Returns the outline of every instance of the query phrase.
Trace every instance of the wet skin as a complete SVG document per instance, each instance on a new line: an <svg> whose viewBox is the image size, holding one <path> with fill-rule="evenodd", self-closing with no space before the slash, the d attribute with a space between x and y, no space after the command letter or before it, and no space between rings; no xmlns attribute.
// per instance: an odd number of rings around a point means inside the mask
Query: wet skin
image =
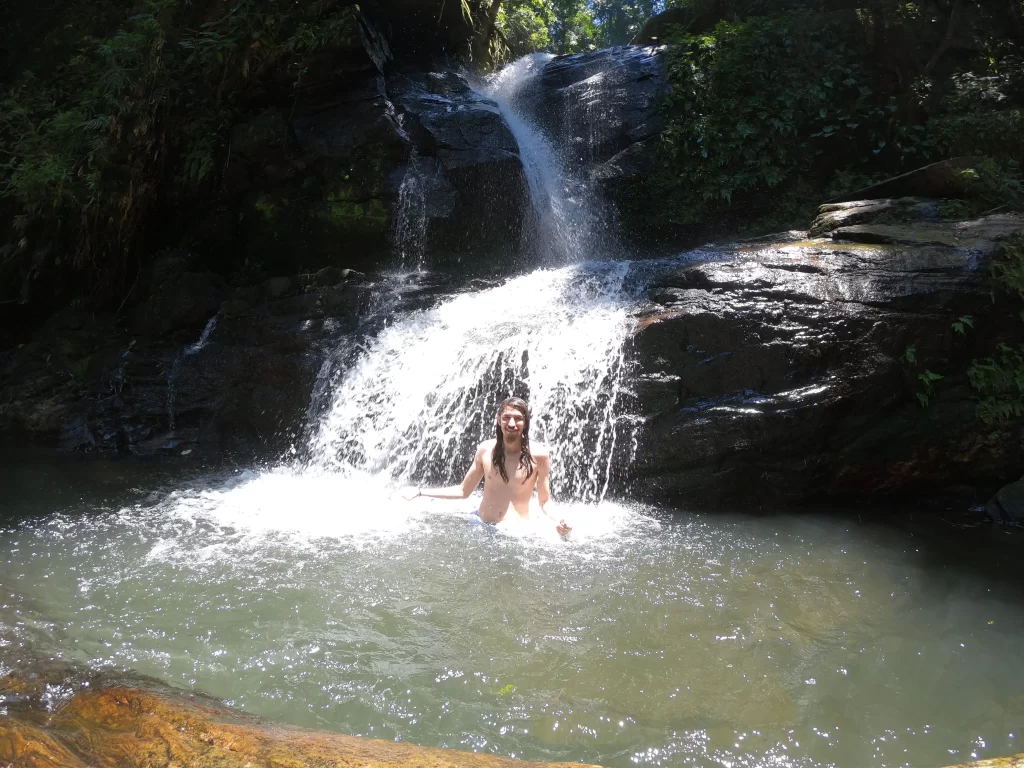
<svg viewBox="0 0 1024 768"><path fill-rule="evenodd" d="M503 439L507 482L502 478L491 457L495 441L487 441L478 446L473 462L460 485L445 489L417 491L417 494L437 498L467 498L484 479L484 494L478 513L482 522L497 523L512 520L526 521L530 518L529 502L536 487L541 513L554 524L560 536L567 534L572 529L562 520L556 521L546 508L550 501L550 455L547 447L539 443L531 444L532 472L520 466L525 416L517 409L508 407L497 416Z"/></svg>

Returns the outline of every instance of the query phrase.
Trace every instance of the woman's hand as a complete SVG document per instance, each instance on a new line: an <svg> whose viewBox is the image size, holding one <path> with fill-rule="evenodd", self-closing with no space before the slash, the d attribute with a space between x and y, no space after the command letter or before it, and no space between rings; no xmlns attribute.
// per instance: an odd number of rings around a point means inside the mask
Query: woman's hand
<svg viewBox="0 0 1024 768"><path fill-rule="evenodd" d="M564 519L560 519L556 526L556 530L559 535L564 537L570 533L572 529L565 521Z"/></svg>
<svg viewBox="0 0 1024 768"><path fill-rule="evenodd" d="M405 488L399 491L399 496L404 500L408 502L423 495L420 488L416 488L408 487L410 488Z"/></svg>

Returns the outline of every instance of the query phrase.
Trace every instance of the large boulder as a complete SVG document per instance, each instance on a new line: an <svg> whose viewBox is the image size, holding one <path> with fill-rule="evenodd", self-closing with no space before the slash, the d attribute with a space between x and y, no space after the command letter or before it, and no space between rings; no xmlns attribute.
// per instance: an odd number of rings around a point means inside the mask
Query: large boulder
<svg viewBox="0 0 1024 768"><path fill-rule="evenodd" d="M388 90L404 117L403 125L416 146L413 158L403 172L398 214L406 218L396 222L405 238L422 238L421 249L432 264L460 263L471 269L475 262L490 265L517 259L525 215L529 204L529 194L518 145L496 104L473 90L463 76L451 72L396 74L388 78Z"/></svg>
<svg viewBox="0 0 1024 768"><path fill-rule="evenodd" d="M633 346L637 406L646 427L634 471L646 495L685 504L691 501L767 503L833 496L859 497L900 492L936 493L957 485L997 486L1001 479L1019 472L1022 442L1013 436L995 442L975 415L976 401L964 375L971 359L990 354L1021 307L1005 296L994 304L985 266L1004 238L1024 229L1023 217L1003 214L969 222L931 221L925 238L914 223L901 234L899 224L876 225L886 236L869 242L844 237L853 227L835 227L831 237L810 240L782 237L690 254L654 279L648 308L639 320ZM951 325L965 315L971 315L975 328L964 337ZM875 201L861 204L885 211L891 206ZM945 377L939 381L925 374L926 369Z"/></svg>
<svg viewBox="0 0 1024 768"><path fill-rule="evenodd" d="M0 356L0 429L68 451L217 456L232 454L248 457L276 455L289 446L309 407L312 386L328 348L334 349L342 336L356 327L365 294L364 283L351 271L329 270L320 274L271 279L261 284L235 289L204 318L186 314L171 315L174 322L162 323L144 299L129 315L128 327L117 317L71 308L54 316L29 342ZM170 272L173 284L204 279L205 272Z"/></svg>
<svg viewBox="0 0 1024 768"><path fill-rule="evenodd" d="M59 677L60 665L52 662L39 674L5 673L3 688L5 707L10 709L0 721L0 762L14 768L112 766L145 766L149 768L201 767L240 768L255 766L360 766L368 768L458 768L468 765L485 768L588 768L580 763L543 763L515 760L504 757L345 735L270 722L226 707L221 701L199 694L173 691L151 679L79 672Z"/></svg>
<svg viewBox="0 0 1024 768"><path fill-rule="evenodd" d="M368 269L383 263L405 261L406 266L437 266L457 261L470 268L516 258L528 196L518 146L495 104L476 93L462 75L442 70L382 74L367 68L362 77L330 94L307 97L291 117L273 108L236 127L225 187L234 202L203 220L195 248L216 253L229 250L270 274L316 270L333 264Z"/></svg>
<svg viewBox="0 0 1024 768"><path fill-rule="evenodd" d="M544 66L534 112L546 132L555 139L571 169L606 162L637 142L643 142L657 135L664 128L658 109L669 84L663 63L664 47L623 46L589 53L557 56Z"/></svg>

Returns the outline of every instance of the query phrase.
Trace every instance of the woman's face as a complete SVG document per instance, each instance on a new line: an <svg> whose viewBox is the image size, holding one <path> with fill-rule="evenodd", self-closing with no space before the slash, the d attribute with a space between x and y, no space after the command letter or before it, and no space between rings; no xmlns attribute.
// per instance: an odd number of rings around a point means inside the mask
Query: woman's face
<svg viewBox="0 0 1024 768"><path fill-rule="evenodd" d="M499 413L498 422L506 441L514 441L516 438L521 437L526 423L525 415L517 409L508 405Z"/></svg>

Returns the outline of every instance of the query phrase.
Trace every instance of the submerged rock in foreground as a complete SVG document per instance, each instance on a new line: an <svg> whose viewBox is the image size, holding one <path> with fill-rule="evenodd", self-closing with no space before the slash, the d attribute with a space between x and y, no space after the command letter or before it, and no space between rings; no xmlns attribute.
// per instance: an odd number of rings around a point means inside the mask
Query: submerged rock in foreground
<svg viewBox="0 0 1024 768"><path fill-rule="evenodd" d="M825 237L807 240L801 234L731 246L700 255L663 275L649 291L650 304L640 319L634 339L637 396L645 427L635 470L647 496L679 502L791 502L824 497L866 497L900 493L935 495L967 487L994 487L1017 474L1023 457L1019 433L997 435L976 417L977 402L965 376L971 360L991 355L1011 329L1021 301L1006 295L994 297L987 265L1005 239L1024 231L1024 217L1006 214L966 222L940 219L934 206L915 200L893 205L891 201L866 201L823 212L814 229ZM952 324L969 315L974 326L958 334ZM911 222L891 219L895 209L914 214ZM941 376L925 381L925 370Z"/></svg>
<svg viewBox="0 0 1024 768"><path fill-rule="evenodd" d="M407 766L411 768L453 768L457 766L478 766L482 768L530 768L534 766L580 766L576 763L533 763L494 756L341 735L264 722L220 707L201 704L188 698L128 688L115 688L78 694L52 714L33 713L0 717L0 763L15 768L57 765L67 768L106 766L161 768L175 766L217 766L221 768L241 768L245 766L365 766Z"/></svg>

